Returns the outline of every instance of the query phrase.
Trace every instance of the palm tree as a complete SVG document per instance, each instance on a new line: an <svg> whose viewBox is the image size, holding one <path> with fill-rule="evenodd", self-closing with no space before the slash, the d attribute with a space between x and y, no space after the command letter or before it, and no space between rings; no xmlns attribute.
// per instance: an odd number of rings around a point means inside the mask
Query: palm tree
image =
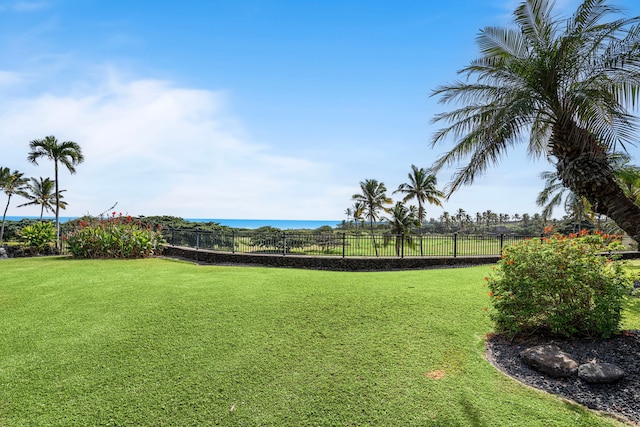
<svg viewBox="0 0 640 427"><path fill-rule="evenodd" d="M352 209L351 208L347 208L344 212L347 218L347 224L351 223L350 222L350 218L352 217L353 213Z"/></svg>
<svg viewBox="0 0 640 427"><path fill-rule="evenodd" d="M431 174L424 168L418 168L412 164L410 173L408 174L409 182L401 184L393 193L394 194L399 192L405 194L405 197L401 200L405 203L412 199L416 198L418 205L418 219L421 225L424 222L426 213L424 207L425 202L442 207L441 198L445 197L443 193L436 188L437 183L437 179L435 175Z"/></svg>
<svg viewBox="0 0 640 427"><path fill-rule="evenodd" d="M26 187L27 179L22 177L24 174L16 170L10 172L9 168L4 167L0 169L0 187L8 197L4 211L2 220L2 224L0 228L0 243L2 243L4 233L6 216L12 195L26 196L25 187Z"/></svg>
<svg viewBox="0 0 640 427"><path fill-rule="evenodd" d="M361 194L355 194L351 197L357 202L361 202L363 206L363 214L369 221L372 240L376 256L378 256L378 251L375 239L373 224L378 220L380 211L385 209L384 205L392 203L392 200L385 195L387 190L384 184L374 179L369 179L360 182Z"/></svg>
<svg viewBox="0 0 640 427"><path fill-rule="evenodd" d="M554 208L562 205L566 213L573 217L574 223L581 227L584 217L588 215L591 209L589 202L585 197L580 197L563 185L557 173L555 172L545 171L540 174L540 177L545 180L545 186L538 196L536 200L537 205L543 207L542 216L545 222L551 218Z"/></svg>
<svg viewBox="0 0 640 427"><path fill-rule="evenodd" d="M364 221L364 216L363 218L364 210L364 204L360 201L358 201L353 204L352 209L352 216L354 220L355 224L356 232L357 230L357 225L359 221L363 223Z"/></svg>
<svg viewBox="0 0 640 427"><path fill-rule="evenodd" d="M49 178L44 178L40 177L39 180L32 177L31 182L27 184L27 193L25 197L31 201L17 206L20 207L37 205L41 207L40 214L40 220L42 220L44 212L55 212L55 200L54 189L55 183ZM62 193L67 190L60 190L60 209L66 209L67 203L62 200Z"/></svg>
<svg viewBox="0 0 640 427"><path fill-rule="evenodd" d="M418 217L418 213L414 206L408 207L401 202L396 202L395 206L389 210L390 215L387 219L391 228L391 234L388 238L395 237L395 243L396 255L400 257L403 240L407 242L411 246L415 245L413 238L409 233L413 227L421 226ZM385 245L389 240L385 239Z"/></svg>
<svg viewBox="0 0 640 427"><path fill-rule="evenodd" d="M627 197L619 186L611 169L607 154L635 140L638 121L628 112L640 99L640 17L619 18L620 10L606 4L606 0L584 0L569 19L557 19L552 0L525 0L514 11L515 28L486 27L477 38L481 56L460 72L476 81L462 81L438 87L434 92L442 103L458 102L463 106L436 116L433 121L449 123L435 134L432 145L449 140L451 136L459 138L454 148L435 161L433 168L435 173L446 166L469 157L469 163L455 173L447 191L448 196L462 185L470 184L490 166L496 164L512 146L528 140L528 153L534 157L546 156L553 162L564 185L590 202L594 210L612 219L636 241L640 241L640 207ZM606 21L610 15L616 15L614 19Z"/></svg>
<svg viewBox="0 0 640 427"><path fill-rule="evenodd" d="M616 177L625 194L637 204L640 204L640 167L630 164L630 156L624 153L615 153L611 157L612 166Z"/></svg>
<svg viewBox="0 0 640 427"><path fill-rule="evenodd" d="M28 161L37 165L37 160L42 157L54 161L55 200L56 245L57 249L61 248L59 242L60 238L59 211L61 206L60 201L59 178L59 164L63 164L72 175L76 172L75 166L83 162L84 158L80 147L77 143L70 141L65 141L60 144L54 136L48 136L40 140L34 140L30 142L30 152L28 156Z"/></svg>

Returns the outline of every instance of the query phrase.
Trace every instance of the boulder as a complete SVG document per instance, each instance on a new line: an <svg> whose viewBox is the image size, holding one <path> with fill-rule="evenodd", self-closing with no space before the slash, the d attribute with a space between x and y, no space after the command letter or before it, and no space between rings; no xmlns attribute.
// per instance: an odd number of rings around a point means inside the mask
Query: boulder
<svg viewBox="0 0 640 427"><path fill-rule="evenodd" d="M554 345L540 345L538 346L529 348L522 351L520 356L526 364L542 372L554 377L565 377L574 376L578 370L579 364L569 354L565 353L558 347Z"/></svg>
<svg viewBox="0 0 640 427"><path fill-rule="evenodd" d="M6 251L5 247L0 247L0 259L6 259L8 258L7 249Z"/></svg>
<svg viewBox="0 0 640 427"><path fill-rule="evenodd" d="M604 384L616 382L624 377L625 373L621 368L614 364L594 362L580 365L578 368L578 375L584 382L595 384Z"/></svg>

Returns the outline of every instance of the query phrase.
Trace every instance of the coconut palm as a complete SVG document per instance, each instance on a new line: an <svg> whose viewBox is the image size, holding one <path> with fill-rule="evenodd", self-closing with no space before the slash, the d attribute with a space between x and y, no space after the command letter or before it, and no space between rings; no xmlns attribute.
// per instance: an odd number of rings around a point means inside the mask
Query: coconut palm
<svg viewBox="0 0 640 427"><path fill-rule="evenodd" d="M0 187L7 196L7 203L6 203L2 219L2 223L0 229L0 243L2 243L4 234L6 216L12 195L26 196L25 186L28 180L22 177L24 174L16 170L10 172L9 168L4 167L0 169Z"/></svg>
<svg viewBox="0 0 640 427"><path fill-rule="evenodd" d="M410 232L415 227L420 226L420 222L418 218L418 212L415 206L408 207L401 202L396 202L393 208L388 211L390 216L386 218L391 228L391 234L385 237L385 244L389 242L392 237L395 242L396 255L400 257L403 241L413 248L415 242Z"/></svg>
<svg viewBox="0 0 640 427"><path fill-rule="evenodd" d="M441 199L445 197L442 191L436 189L437 179L435 175L431 174L424 168L419 168L411 164L411 172L408 174L409 182L400 184L397 190L392 193L394 194L399 192L405 195L402 201L405 203L415 198L418 204L418 219L421 225L425 220L425 211L424 206L425 202L442 207Z"/></svg>
<svg viewBox="0 0 640 427"><path fill-rule="evenodd" d="M28 156L28 160L36 165L39 158L44 157L54 162L55 200L56 245L57 250L61 247L59 243L60 237L59 212L61 206L60 200L59 179L59 165L62 164L73 175L76 171L76 166L84 161L84 157L82 153L81 148L77 143L70 141L66 141L59 143L54 136L48 136L40 140L34 140L30 142L30 152Z"/></svg>
<svg viewBox="0 0 640 427"><path fill-rule="evenodd" d="M40 220L42 220L44 211L54 213L55 211L55 198L54 191L55 183L49 178L41 178L37 179L32 177L26 187L26 193L25 197L31 201L17 206L17 207L40 205ZM60 194L59 196L61 209L66 209L67 203L62 200L62 193L67 190L60 190Z"/></svg>
<svg viewBox="0 0 640 427"><path fill-rule="evenodd" d="M435 134L432 145L449 140L449 136L459 138L453 148L435 161L433 172L468 158L468 164L456 172L447 189L448 196L462 185L470 184L490 166L496 164L512 146L527 140L529 154L534 157L546 156L554 163L563 184L589 201L595 211L611 218L636 241L640 241L640 207L627 197L615 179L607 155L619 147L623 148L636 138L637 120L628 111L640 101L640 17L624 18L618 9L606 4L606 0L584 0L570 18L561 20L553 10L554 1L548 0L525 0L514 11L515 28L486 27L477 37L481 56L461 71L469 79L438 87L434 92L442 103L459 102L462 106L436 116L434 122L447 122L446 126Z"/></svg>
<svg viewBox="0 0 640 427"><path fill-rule="evenodd" d="M364 210L364 204L360 201L356 201L353 205L351 209L352 211L352 216L354 220L355 226L356 232L358 227L358 222L364 223L364 216L363 218Z"/></svg>
<svg viewBox="0 0 640 427"><path fill-rule="evenodd" d="M392 201L386 194L387 189L383 183L373 179L369 179L360 182L361 194L354 194L351 198L357 202L361 202L363 206L363 216L369 220L372 240L376 256L378 256L378 251L375 239L374 230L374 224L380 217L380 211L385 211L385 205L391 203Z"/></svg>

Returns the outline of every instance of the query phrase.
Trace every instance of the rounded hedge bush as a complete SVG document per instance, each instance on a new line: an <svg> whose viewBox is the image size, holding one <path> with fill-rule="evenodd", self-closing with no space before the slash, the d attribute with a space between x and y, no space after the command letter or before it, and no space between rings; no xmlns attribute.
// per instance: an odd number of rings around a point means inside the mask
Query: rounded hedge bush
<svg viewBox="0 0 640 427"><path fill-rule="evenodd" d="M598 232L592 235L585 231L578 234L563 236L555 234L548 237L531 239L506 247L501 258L490 277L486 278L493 309L490 316L495 323L496 331L506 333L512 336L534 334L559 336L567 338L586 337L609 337L619 330L624 297L632 287L633 280L627 273L622 262L613 259L609 251L620 248L619 238Z"/></svg>

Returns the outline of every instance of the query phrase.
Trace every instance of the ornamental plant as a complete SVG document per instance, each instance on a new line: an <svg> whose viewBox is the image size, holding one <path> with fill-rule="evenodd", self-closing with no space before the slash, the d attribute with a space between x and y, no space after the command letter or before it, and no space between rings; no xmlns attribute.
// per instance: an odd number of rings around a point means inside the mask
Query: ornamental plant
<svg viewBox="0 0 640 427"><path fill-rule="evenodd" d="M627 274L622 261L616 259L610 252L621 248L620 237L597 232L593 235L586 231L568 236L552 234L548 228L546 237L531 239L506 247L501 258L490 277L486 278L493 309L489 317L495 322L496 330L512 336L535 334L553 335L566 338L589 337L609 337L619 330L624 297L632 287L633 279Z"/></svg>
<svg viewBox="0 0 640 427"><path fill-rule="evenodd" d="M20 241L21 241L25 248L25 252L33 254L43 254L55 241L55 225L51 222L41 221L23 227L18 233Z"/></svg>
<svg viewBox="0 0 640 427"><path fill-rule="evenodd" d="M164 242L159 229L151 225L145 224L140 221L129 216L117 215L114 211L110 217L87 217L77 220L71 224L70 231L63 237L69 251L74 257L85 258L142 258L152 256L159 252L160 246Z"/></svg>

